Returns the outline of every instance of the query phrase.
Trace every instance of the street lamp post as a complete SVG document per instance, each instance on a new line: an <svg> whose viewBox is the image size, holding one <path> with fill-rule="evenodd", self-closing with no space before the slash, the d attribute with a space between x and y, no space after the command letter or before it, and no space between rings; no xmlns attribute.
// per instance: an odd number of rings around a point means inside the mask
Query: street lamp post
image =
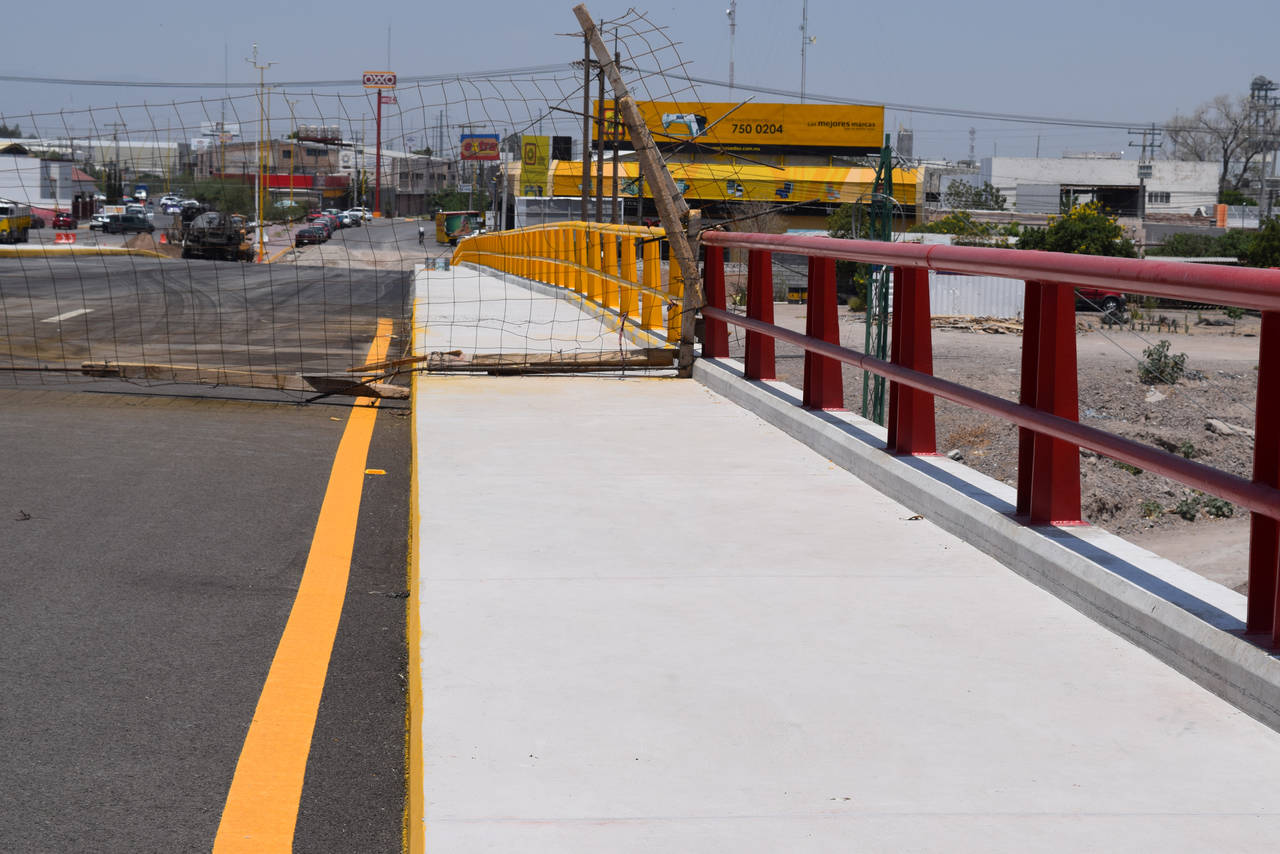
<svg viewBox="0 0 1280 854"><path fill-rule="evenodd" d="M260 117L257 149L258 159L256 179L257 189L255 205L258 236L258 259L260 263L265 256L264 231L262 227L263 205L263 138L265 119L265 83L264 74L265 70L276 63L272 61L258 64L258 43L253 43L252 47L253 57L244 59L258 70L260 75L259 92Z"/></svg>

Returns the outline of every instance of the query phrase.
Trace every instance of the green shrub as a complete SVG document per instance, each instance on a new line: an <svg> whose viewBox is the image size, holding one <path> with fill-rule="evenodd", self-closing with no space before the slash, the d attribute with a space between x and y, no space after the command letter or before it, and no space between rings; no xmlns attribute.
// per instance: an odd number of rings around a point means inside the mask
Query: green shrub
<svg viewBox="0 0 1280 854"><path fill-rule="evenodd" d="M1218 498L1209 498L1204 501L1203 505L1206 513L1211 516L1217 518L1231 518L1234 514L1234 505L1224 499Z"/></svg>
<svg viewBox="0 0 1280 854"><path fill-rule="evenodd" d="M1144 518L1153 519L1159 517L1165 513L1163 506L1160 502L1153 500L1145 500L1141 506L1141 513Z"/></svg>
<svg viewBox="0 0 1280 854"><path fill-rule="evenodd" d="M1176 384L1185 371L1185 365L1187 357L1185 353L1174 355L1169 354L1170 341L1162 339L1156 344L1143 350L1143 359L1139 367L1139 379L1144 385L1165 384Z"/></svg>
<svg viewBox="0 0 1280 854"><path fill-rule="evenodd" d="M1190 441L1185 441L1178 447L1178 453L1186 459L1193 459L1201 454L1199 451Z"/></svg>
<svg viewBox="0 0 1280 854"><path fill-rule="evenodd" d="M1173 511L1182 518L1188 521L1195 521L1202 505L1202 499L1200 495L1194 494L1180 500Z"/></svg>
<svg viewBox="0 0 1280 854"><path fill-rule="evenodd" d="M1118 468L1128 472L1132 475L1136 476L1142 474L1143 470L1138 467L1128 463L1120 461L1114 461L1113 465Z"/></svg>

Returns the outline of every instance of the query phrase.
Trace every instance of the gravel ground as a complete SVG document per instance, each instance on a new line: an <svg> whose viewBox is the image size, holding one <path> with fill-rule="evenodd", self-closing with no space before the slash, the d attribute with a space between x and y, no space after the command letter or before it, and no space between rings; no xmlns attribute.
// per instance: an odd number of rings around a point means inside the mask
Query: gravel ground
<svg viewBox="0 0 1280 854"><path fill-rule="evenodd" d="M1213 467L1248 477L1252 464L1253 440L1250 431L1225 436L1206 428L1210 418L1251 431L1254 421L1259 319L1248 316L1233 324L1218 312L1154 312L1179 320L1179 332L1101 329L1098 314L1079 313L1078 349L1081 422L1186 456ZM1083 514L1088 521L1244 593L1247 589L1248 513L1169 480L1084 451L1081 455ZM984 333L937 327L933 332L934 374L1015 401L1018 393L1021 335ZM1017 429L1001 421L942 400L937 403L938 451L959 455L967 465L1010 484L1016 483ZM1172 385L1143 385L1138 378L1144 349L1161 340L1170 340L1170 354L1186 353L1187 376ZM801 387L804 361L797 349L779 345L778 378ZM864 327L856 315L841 312L841 342L856 349L863 349ZM806 306L777 304L776 323L803 331ZM862 373L844 368L845 403L855 409L861 402ZM1197 325L1197 319L1230 325ZM741 353L741 340L735 340L734 352ZM1184 321L1191 321L1191 333L1184 331Z"/></svg>

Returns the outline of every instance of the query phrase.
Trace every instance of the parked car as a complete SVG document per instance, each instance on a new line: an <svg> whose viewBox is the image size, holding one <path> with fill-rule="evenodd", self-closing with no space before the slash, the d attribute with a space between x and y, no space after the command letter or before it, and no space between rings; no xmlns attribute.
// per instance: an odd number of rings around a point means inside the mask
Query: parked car
<svg viewBox="0 0 1280 854"><path fill-rule="evenodd" d="M318 244L322 243L327 239L322 229L315 227L305 227L297 231L294 237L294 246L298 247L310 244Z"/></svg>
<svg viewBox="0 0 1280 854"><path fill-rule="evenodd" d="M110 215L103 213L97 213L92 215L89 226L90 230L100 230L104 229L106 223L110 216Z"/></svg>
<svg viewBox="0 0 1280 854"><path fill-rule="evenodd" d="M363 223L361 217L349 213L343 212L338 215L338 219L344 228L362 227Z"/></svg>
<svg viewBox="0 0 1280 854"><path fill-rule="evenodd" d="M73 230L78 227L78 223L77 219L66 212L58 211L52 218L51 222L54 229L66 229Z"/></svg>
<svg viewBox="0 0 1280 854"><path fill-rule="evenodd" d="M1096 288L1081 288L1075 290L1077 303L1090 310L1095 310L1113 314L1125 312L1127 299L1125 294Z"/></svg>
<svg viewBox="0 0 1280 854"><path fill-rule="evenodd" d="M45 219L39 215L32 212L30 219L30 229L43 229L46 225Z"/></svg>
<svg viewBox="0 0 1280 854"><path fill-rule="evenodd" d="M143 232L152 233L155 229L154 225L145 217L127 213L109 215L102 229L107 233L115 233L124 234L132 232L138 233Z"/></svg>
<svg viewBox="0 0 1280 854"><path fill-rule="evenodd" d="M354 207L347 210L346 213L355 215L365 222L372 221L374 218L371 211L367 208L363 207Z"/></svg>

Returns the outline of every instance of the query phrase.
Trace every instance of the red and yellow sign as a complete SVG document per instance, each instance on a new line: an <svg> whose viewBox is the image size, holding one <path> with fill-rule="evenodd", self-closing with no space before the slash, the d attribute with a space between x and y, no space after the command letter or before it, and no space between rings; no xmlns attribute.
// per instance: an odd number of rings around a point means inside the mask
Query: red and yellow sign
<svg viewBox="0 0 1280 854"><path fill-rule="evenodd" d="M640 101L637 106L658 147L664 149L696 149L695 143L706 148L734 151L785 151L794 153L863 154L879 151L883 143L884 106L861 105L670 102ZM609 100L604 106L604 141L606 146L630 147L625 128L613 122L614 104Z"/></svg>
<svg viewBox="0 0 1280 854"><path fill-rule="evenodd" d="M500 159L499 150L499 136L494 134L461 135L461 150L460 159L474 161L495 161Z"/></svg>

